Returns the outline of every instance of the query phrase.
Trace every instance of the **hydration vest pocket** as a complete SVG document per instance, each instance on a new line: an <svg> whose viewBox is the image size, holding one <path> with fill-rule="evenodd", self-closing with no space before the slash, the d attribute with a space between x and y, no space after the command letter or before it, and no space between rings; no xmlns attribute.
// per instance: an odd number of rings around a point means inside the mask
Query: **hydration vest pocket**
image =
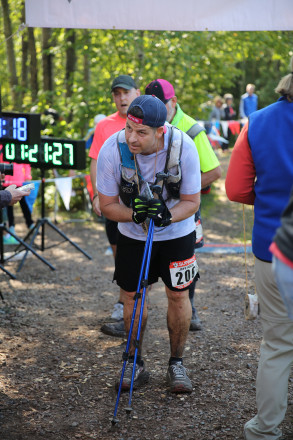
<svg viewBox="0 0 293 440"><path fill-rule="evenodd" d="M128 175L130 170L126 169L122 166L121 169L121 182L119 188L119 196L122 201L127 207L131 207L132 201L132 199L138 195L138 186L136 182L134 180L136 176L134 172L132 177ZM133 179L132 181L130 180Z"/></svg>
<svg viewBox="0 0 293 440"><path fill-rule="evenodd" d="M181 173L181 167L179 166L175 168L177 168L177 174L172 174L170 171L168 174L168 178L167 178L165 183L168 195L171 198L179 199L180 197L180 188L182 176Z"/></svg>

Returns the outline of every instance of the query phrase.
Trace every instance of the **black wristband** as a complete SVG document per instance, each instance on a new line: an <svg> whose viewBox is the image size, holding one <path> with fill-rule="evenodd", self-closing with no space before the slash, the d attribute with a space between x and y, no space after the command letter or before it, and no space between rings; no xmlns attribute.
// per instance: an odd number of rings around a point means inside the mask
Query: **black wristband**
<svg viewBox="0 0 293 440"><path fill-rule="evenodd" d="M98 193L97 193L95 194L94 195L92 200L93 202L95 198L98 197Z"/></svg>

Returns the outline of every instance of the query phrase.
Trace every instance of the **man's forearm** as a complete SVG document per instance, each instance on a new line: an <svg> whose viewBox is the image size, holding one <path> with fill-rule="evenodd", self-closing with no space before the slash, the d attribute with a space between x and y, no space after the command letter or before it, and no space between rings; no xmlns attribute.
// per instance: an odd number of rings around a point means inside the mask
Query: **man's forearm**
<svg viewBox="0 0 293 440"><path fill-rule="evenodd" d="M103 214L107 219L118 222L132 222L132 213L133 213L132 209L120 204L115 202L116 203L112 203L106 204L101 203L101 210Z"/></svg>
<svg viewBox="0 0 293 440"><path fill-rule="evenodd" d="M198 196L198 202L185 201L181 201L174 206L174 207L170 209L170 212L172 216L172 223L179 222L188 218L195 214L198 211L200 203L200 199Z"/></svg>
<svg viewBox="0 0 293 440"><path fill-rule="evenodd" d="M118 222L131 222L134 220L132 218L133 210L120 203L118 196L114 197L106 196L99 192L99 197L101 210L103 214L107 219ZM187 195L181 195L181 200L174 206L170 210L172 217L172 222L178 222L190 217L195 214L199 208L200 202L200 194L198 193L191 196Z"/></svg>
<svg viewBox="0 0 293 440"><path fill-rule="evenodd" d="M215 181L221 177L221 175L222 171L220 166L219 166L214 169L207 172L201 174L201 188L205 188Z"/></svg>
<svg viewBox="0 0 293 440"><path fill-rule="evenodd" d="M90 170L90 177L92 186L94 193L94 195L97 191L96 183L97 175L97 160L95 159L91 159Z"/></svg>
<svg viewBox="0 0 293 440"><path fill-rule="evenodd" d="M232 152L227 172L225 184L227 196L228 196L229 200L241 203L254 205L255 193L254 189L256 173L251 150L248 140L248 124L246 124L238 137Z"/></svg>

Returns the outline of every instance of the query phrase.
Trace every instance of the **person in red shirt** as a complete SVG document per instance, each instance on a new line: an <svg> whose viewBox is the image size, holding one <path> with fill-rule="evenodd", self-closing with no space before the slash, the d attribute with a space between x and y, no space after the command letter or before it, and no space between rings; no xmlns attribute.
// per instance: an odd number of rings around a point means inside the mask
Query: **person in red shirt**
<svg viewBox="0 0 293 440"><path fill-rule="evenodd" d="M126 123L127 111L131 103L136 97L140 95L140 91L132 77L128 75L120 75L113 80L111 87L112 95L117 111L99 122L96 127L92 144L90 148L89 155L91 159L90 170L91 181L94 192L92 204L94 212L100 217L101 213L96 183L97 179L97 159L100 151L104 143L110 136L124 128ZM114 336L125 337L123 317L123 299L120 295L118 303L114 304L114 309L111 318L118 322L112 325L108 324L103 325L101 329L104 333ZM117 244L117 222L106 219L105 225L107 237L112 248L114 259L115 259Z"/></svg>
<svg viewBox="0 0 293 440"><path fill-rule="evenodd" d="M282 436L280 426L286 414L288 398L288 388L291 369L293 362L293 323L289 316L272 271L272 255L270 251L277 230L280 226L282 212L288 204L293 180L293 152L291 140L293 133L293 56L290 63L290 73L281 79L275 90L281 96L276 102L260 110L251 113L236 142L232 152L225 183L228 198L233 201L254 206L254 218L252 236L252 249L255 256L255 282L259 305L259 311L263 332L256 381L256 400L257 414L244 425L244 439L249 440L280 440ZM292 252L287 236L281 235L280 245L284 243L286 251ZM284 274L279 273L284 281Z"/></svg>

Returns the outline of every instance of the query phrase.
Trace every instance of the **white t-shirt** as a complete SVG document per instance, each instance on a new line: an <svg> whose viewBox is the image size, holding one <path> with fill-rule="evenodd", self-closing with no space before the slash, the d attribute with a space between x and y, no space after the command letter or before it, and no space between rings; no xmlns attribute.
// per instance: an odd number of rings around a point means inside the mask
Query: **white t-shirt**
<svg viewBox="0 0 293 440"><path fill-rule="evenodd" d="M121 177L121 172L120 168L121 162L117 144L117 133L115 133L105 142L100 151L97 164L97 187L99 192L107 196L115 196L119 195L119 188ZM180 189L180 193L186 195L198 193L201 188L201 179L200 166L198 154L193 142L189 136L183 133L183 140L181 160L181 169L182 177ZM156 166L155 173L164 170L170 132L170 125L166 123L167 131L164 135L164 149L159 151L156 159L156 153L149 155L136 154L136 159L143 177L144 181L153 183L155 162ZM158 241L169 240L185 236L194 231L194 214L191 217L179 222L172 223L168 226L163 228L155 227L153 240ZM133 222L118 222L118 230L124 235L131 238L146 241L146 236L141 225L138 225ZM166 202L169 209L179 202L179 199L171 199ZM125 142L125 133L123 130L119 136L119 142ZM163 190L164 201L167 197L166 189ZM144 190L142 185L141 191Z"/></svg>

